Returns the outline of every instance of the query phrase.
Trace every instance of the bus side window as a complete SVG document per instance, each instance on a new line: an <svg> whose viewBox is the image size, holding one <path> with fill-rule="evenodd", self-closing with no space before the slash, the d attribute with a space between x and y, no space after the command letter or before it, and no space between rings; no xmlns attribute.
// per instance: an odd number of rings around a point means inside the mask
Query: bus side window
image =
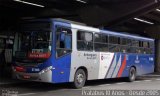
<svg viewBox="0 0 160 96"><path fill-rule="evenodd" d="M71 44L72 40L71 37L72 39L71 35L66 35L65 40L65 48L67 49L71 49L72 46L72 42Z"/></svg>
<svg viewBox="0 0 160 96"><path fill-rule="evenodd" d="M94 33L94 47L95 51L100 51L107 52L108 50L108 35L104 34L100 34L96 33L95 35Z"/></svg>
<svg viewBox="0 0 160 96"><path fill-rule="evenodd" d="M131 49L131 53L139 53L140 52L139 47L139 41L137 40L132 40L131 46L132 44Z"/></svg>
<svg viewBox="0 0 160 96"><path fill-rule="evenodd" d="M113 36L109 36L109 51L114 52L120 52L120 46L119 48L120 42L120 37Z"/></svg>
<svg viewBox="0 0 160 96"><path fill-rule="evenodd" d="M143 45L143 41L139 41L139 44L138 53L143 53L144 51Z"/></svg>
<svg viewBox="0 0 160 96"><path fill-rule="evenodd" d="M71 52L72 50L72 31L68 28L64 28L58 27L56 33L56 57L59 57Z"/></svg>
<svg viewBox="0 0 160 96"><path fill-rule="evenodd" d="M149 54L153 54L154 53L153 48L154 50L154 42L149 42L149 52L148 50Z"/></svg>
<svg viewBox="0 0 160 96"><path fill-rule="evenodd" d="M93 34L91 32L79 31L77 33L77 49L80 51L92 51L93 49Z"/></svg>
<svg viewBox="0 0 160 96"><path fill-rule="evenodd" d="M144 54L148 54L148 47L149 49L148 43L149 42L145 41L143 43L144 50Z"/></svg>
<svg viewBox="0 0 160 96"><path fill-rule="evenodd" d="M130 39L125 38L121 38L121 52L125 53L128 52L129 52L129 48L130 50L129 46L130 47L129 45Z"/></svg>

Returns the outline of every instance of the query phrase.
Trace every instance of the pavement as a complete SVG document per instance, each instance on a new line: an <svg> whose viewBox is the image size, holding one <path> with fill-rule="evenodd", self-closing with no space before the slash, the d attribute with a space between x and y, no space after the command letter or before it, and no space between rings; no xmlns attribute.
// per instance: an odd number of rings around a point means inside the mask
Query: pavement
<svg viewBox="0 0 160 96"><path fill-rule="evenodd" d="M132 82L127 82L126 79L123 78L119 79L115 79L97 80L89 81L85 84L87 85L81 89L73 89L70 85L70 83L57 84L53 84L37 82L17 82L15 81L4 84L1 84L0 87L0 96L1 96L2 93L2 96L97 96L112 96L110 95L119 96L147 96L145 95L152 96L160 96L160 91L157 90L160 90L160 74L158 73L153 73L155 74L142 75L144 76L137 77L136 81ZM149 94L132 95L134 94L127 95L121 94L123 93L122 91L124 90L131 93L133 91L138 90L142 91L145 90L146 94L147 93ZM114 94L106 95L106 94L104 95L103 92L107 92L110 93L110 90L113 91L118 92L115 90L120 90L120 92L118 93L111 92L111 93L115 93ZM96 94L95 90L99 90ZM11 95L4 95L7 94L13 94ZM92 91L94 92L91 92ZM91 94L92 93L94 94Z"/></svg>
<svg viewBox="0 0 160 96"><path fill-rule="evenodd" d="M24 83L26 81L17 80L9 78L0 78L0 86L4 85L8 85L7 84L9 85L14 84Z"/></svg>
<svg viewBox="0 0 160 96"><path fill-rule="evenodd" d="M4 77L6 78L1 78L0 76L0 85L3 85L10 84L8 85L13 84L17 84L26 82L30 82L29 81L25 81L13 79L6 77L8 78ZM152 78L156 78L160 77L160 73L153 73L144 75L138 77L138 79L143 79Z"/></svg>

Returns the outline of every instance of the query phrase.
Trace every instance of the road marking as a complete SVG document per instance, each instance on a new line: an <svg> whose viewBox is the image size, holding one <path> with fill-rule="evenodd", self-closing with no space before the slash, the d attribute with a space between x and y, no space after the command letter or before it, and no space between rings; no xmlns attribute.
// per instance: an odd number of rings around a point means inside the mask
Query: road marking
<svg viewBox="0 0 160 96"><path fill-rule="evenodd" d="M148 82L153 81L151 80L142 80Z"/></svg>
<svg viewBox="0 0 160 96"><path fill-rule="evenodd" d="M95 87L99 86L98 87L108 86L112 84L103 84L105 85L101 85L93 86L87 86L82 88L85 88Z"/></svg>
<svg viewBox="0 0 160 96"><path fill-rule="evenodd" d="M110 84L104 84L107 86L112 85Z"/></svg>
<svg viewBox="0 0 160 96"><path fill-rule="evenodd" d="M82 87L85 88L95 87L97 86L85 86L87 87ZM101 85L96 85L99 86Z"/></svg>
<svg viewBox="0 0 160 96"><path fill-rule="evenodd" d="M108 86L116 84L122 85L120 84L125 84L127 82L120 82L122 83L117 83L107 84L94 86L87 86L82 88L84 88L97 87L101 87Z"/></svg>
<svg viewBox="0 0 160 96"><path fill-rule="evenodd" d="M142 81L140 81L133 81L137 83L140 82Z"/></svg>
<svg viewBox="0 0 160 96"><path fill-rule="evenodd" d="M23 96L36 94L37 93L27 93L23 94L19 94L19 96Z"/></svg>
<svg viewBox="0 0 160 96"><path fill-rule="evenodd" d="M160 80L160 79L156 79L156 80Z"/></svg>
<svg viewBox="0 0 160 96"><path fill-rule="evenodd" d="M120 84L118 85L123 84L127 82L123 82L119 83L114 83L116 84Z"/></svg>
<svg viewBox="0 0 160 96"><path fill-rule="evenodd" d="M68 90L70 89L68 89L61 89L57 90L62 92ZM58 92L55 90L49 90L51 91L46 91L49 92ZM74 90L79 90L77 89L73 89ZM72 90L72 89L71 89L71 90Z"/></svg>
<svg viewBox="0 0 160 96"><path fill-rule="evenodd" d="M103 85L97 85L100 87L108 86L112 84L105 84Z"/></svg>
<svg viewBox="0 0 160 96"><path fill-rule="evenodd" d="M85 88L89 88L94 86L85 86L87 87L82 87Z"/></svg>

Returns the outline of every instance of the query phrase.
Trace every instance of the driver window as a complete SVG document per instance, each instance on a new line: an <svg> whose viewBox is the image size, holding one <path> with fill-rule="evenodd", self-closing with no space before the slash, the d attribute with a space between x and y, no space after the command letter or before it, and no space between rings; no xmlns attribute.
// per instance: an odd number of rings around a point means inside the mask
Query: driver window
<svg viewBox="0 0 160 96"><path fill-rule="evenodd" d="M72 48L72 33L71 29L59 27L57 27L56 34L56 57L60 57L71 52Z"/></svg>

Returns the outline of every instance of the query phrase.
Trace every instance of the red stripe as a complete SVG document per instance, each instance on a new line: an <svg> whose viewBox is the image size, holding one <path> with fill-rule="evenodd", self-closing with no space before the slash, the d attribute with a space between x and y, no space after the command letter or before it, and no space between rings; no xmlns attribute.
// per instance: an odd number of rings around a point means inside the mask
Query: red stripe
<svg viewBox="0 0 160 96"><path fill-rule="evenodd" d="M126 56L124 56L124 59L118 73L117 77L121 77L126 65Z"/></svg>

